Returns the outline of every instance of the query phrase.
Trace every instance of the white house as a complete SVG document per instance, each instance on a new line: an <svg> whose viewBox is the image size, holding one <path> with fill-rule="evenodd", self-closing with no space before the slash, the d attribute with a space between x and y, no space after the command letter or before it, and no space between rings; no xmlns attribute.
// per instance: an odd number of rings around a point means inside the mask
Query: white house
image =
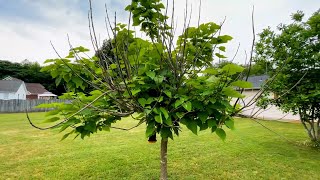
<svg viewBox="0 0 320 180"><path fill-rule="evenodd" d="M27 90L24 82L23 81L15 80L0 80L0 100L6 100L17 99L26 100Z"/></svg>
<svg viewBox="0 0 320 180"><path fill-rule="evenodd" d="M244 109L241 113L241 114L249 116L255 115L253 116L261 119L280 120L290 121L293 120L299 120L299 117L296 115L291 114L293 113L285 113L278 108L273 105L269 105L266 109L262 109L257 106L255 102L252 105ZM269 77L266 75L262 75L260 76L253 76L249 77L247 81L252 83L253 87L244 89L243 94L246 97L242 100L238 102L241 106L248 105L251 100L257 98L263 85L266 83ZM269 98L276 98L274 94L272 92L270 95L269 93Z"/></svg>
<svg viewBox="0 0 320 180"><path fill-rule="evenodd" d="M245 88L243 92L243 95L247 96L245 98L246 100L250 100L256 96L260 91L260 90L269 77L266 75L261 75L259 76L250 76L247 81L251 83L252 85L252 87L250 88Z"/></svg>
<svg viewBox="0 0 320 180"><path fill-rule="evenodd" d="M3 78L3 80L8 81L16 81L23 82L23 83L27 91L26 93L23 93L26 98L22 98L25 99L29 100L32 99L48 99L46 100L52 99L56 99L57 95L54 94L45 89L45 87L39 83L24 83L25 82L21 80L10 76L6 76L8 77ZM6 99L7 96L10 96L6 94L6 95L0 95L0 99ZM18 95L18 98L16 96L15 99L21 99L21 95ZM0 88L0 93L1 91L1 86ZM6 97L4 98L2 98L2 96ZM9 85L5 85L3 86L7 86ZM12 88L11 89L12 91Z"/></svg>

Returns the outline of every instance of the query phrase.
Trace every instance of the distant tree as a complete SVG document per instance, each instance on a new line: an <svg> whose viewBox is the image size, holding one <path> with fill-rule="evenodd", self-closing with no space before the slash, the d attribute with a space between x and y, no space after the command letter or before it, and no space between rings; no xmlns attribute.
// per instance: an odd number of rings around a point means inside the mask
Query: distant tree
<svg viewBox="0 0 320 180"><path fill-rule="evenodd" d="M99 59L98 63L102 65L104 65L112 63L113 60L114 62L115 56L115 55L113 51L112 52L113 46L112 41L111 39L108 39L104 40L102 45L97 51L96 49L95 56Z"/></svg>
<svg viewBox="0 0 320 180"><path fill-rule="evenodd" d="M265 61L259 60L261 61L254 61L251 66L249 75L251 76L266 75L273 74L271 73L275 70L272 67L270 62L269 61ZM246 73L247 73L249 69L249 65L244 65L245 69L244 71L246 75Z"/></svg>
<svg viewBox="0 0 320 180"><path fill-rule="evenodd" d="M231 64L235 64L227 60L222 60L220 61L219 62L214 64L213 66L219 68L221 68L225 66L226 65Z"/></svg>
<svg viewBox="0 0 320 180"><path fill-rule="evenodd" d="M277 31L272 31L270 27L262 31L259 35L260 40L255 45L256 58L270 63L276 70L269 73L273 74L277 74L273 83L269 84L268 83L267 92L274 92L278 97L274 99L268 99L266 95L261 101L260 105L274 104L287 112L291 111L292 113L300 115L300 119L311 140L319 144L320 140L320 60L320 9L305 21L303 21L304 14L301 10L292 15L293 22L290 24L281 24L277 27Z"/></svg>

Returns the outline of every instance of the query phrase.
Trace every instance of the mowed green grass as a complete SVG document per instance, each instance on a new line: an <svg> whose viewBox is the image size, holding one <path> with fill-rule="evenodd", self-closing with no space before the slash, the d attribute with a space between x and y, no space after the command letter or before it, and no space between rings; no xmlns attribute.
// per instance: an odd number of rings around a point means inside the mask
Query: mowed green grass
<svg viewBox="0 0 320 180"><path fill-rule="evenodd" d="M70 138L60 142L63 133L58 133L58 130L41 131L33 128L28 124L25 114L0 114L0 179L158 179L159 171L159 153L160 143L149 144L144 134L144 125L130 131L122 131L113 129L109 132L101 132L83 140ZM235 119L236 130L231 131L227 130L227 139L224 143L214 134L204 130L197 137L184 127L182 134L173 141L169 141L168 150L168 170L170 179L320 179L319 165L320 161L320 151L303 145L307 138L301 124L286 123L270 121L260 121L266 126L288 138L293 142L289 142L267 130L252 120L244 119ZM45 113L31 113L29 117L42 126L48 125L40 123ZM130 119L126 119L115 125L121 127L129 127L135 125L136 121Z"/></svg>

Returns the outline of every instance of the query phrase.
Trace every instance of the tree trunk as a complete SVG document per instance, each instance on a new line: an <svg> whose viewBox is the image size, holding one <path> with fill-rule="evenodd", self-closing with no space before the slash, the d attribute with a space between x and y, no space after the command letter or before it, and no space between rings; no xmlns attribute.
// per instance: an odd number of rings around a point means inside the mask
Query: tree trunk
<svg viewBox="0 0 320 180"><path fill-rule="evenodd" d="M306 130L309 137L311 141L314 141L314 135L312 133L312 127L311 123L307 117L306 118L306 113L304 112L300 109L299 108L299 112L300 120L305 129ZM307 126L306 121L309 124L310 128Z"/></svg>
<svg viewBox="0 0 320 180"><path fill-rule="evenodd" d="M320 126L317 126L317 138L319 142L320 140ZM320 119L317 120L320 121Z"/></svg>
<svg viewBox="0 0 320 180"><path fill-rule="evenodd" d="M167 151L168 139L166 138L162 138L161 141L161 146L160 161L161 169L160 180L166 180L168 179L167 168Z"/></svg>

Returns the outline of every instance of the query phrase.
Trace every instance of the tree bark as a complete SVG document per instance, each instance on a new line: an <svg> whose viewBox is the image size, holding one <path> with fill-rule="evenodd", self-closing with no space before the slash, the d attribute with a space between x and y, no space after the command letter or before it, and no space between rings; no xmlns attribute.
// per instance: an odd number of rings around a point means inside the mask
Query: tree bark
<svg viewBox="0 0 320 180"><path fill-rule="evenodd" d="M161 171L160 176L160 180L166 180L168 179L167 168L167 151L168 139L166 138L162 138L161 141L161 146L160 159Z"/></svg>
<svg viewBox="0 0 320 180"><path fill-rule="evenodd" d="M311 141L314 141L314 136L312 134L312 126L309 120L307 119L306 114L304 111L303 113L301 109L299 109L299 112L300 120L305 129L306 130L309 137ZM306 122L309 123L310 127L309 129L306 123Z"/></svg>
<svg viewBox="0 0 320 180"><path fill-rule="evenodd" d="M316 120L318 121L317 124L317 138L319 142L320 140L320 126L319 125L320 119Z"/></svg>

